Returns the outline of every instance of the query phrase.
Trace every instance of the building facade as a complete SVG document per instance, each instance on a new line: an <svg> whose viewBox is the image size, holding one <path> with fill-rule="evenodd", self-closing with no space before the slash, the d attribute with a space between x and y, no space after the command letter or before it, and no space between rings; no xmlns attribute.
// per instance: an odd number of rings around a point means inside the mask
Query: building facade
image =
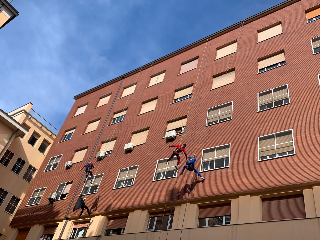
<svg viewBox="0 0 320 240"><path fill-rule="evenodd" d="M7 114L0 109L0 198L0 239L4 239L9 235L11 230L9 225L18 207L25 196L34 178L54 140L56 135L49 130L45 126L29 113L33 105L29 103Z"/></svg>
<svg viewBox="0 0 320 240"><path fill-rule="evenodd" d="M0 0L0 29L3 28L3 27L17 16L19 15L19 12L6 0Z"/></svg>
<svg viewBox="0 0 320 240"><path fill-rule="evenodd" d="M320 197L319 149L319 105L320 99L319 76L319 54L320 4L314 0L292 0L284 2L132 71L76 96L75 102L45 160L11 223L14 233L7 239L61 239L85 237L105 239L211 239L215 236L221 239L319 239ZM167 161L173 150L170 146L186 143L187 154L197 156L195 166L207 180L203 181L192 172L186 170L182 176L180 171L186 160L184 155L178 173L175 167L177 160ZM90 218L85 211L83 218L79 218L80 211L72 211L80 193L86 197L86 204L92 211ZM92 181L86 180L81 169L90 159L95 165ZM49 204L48 198L52 198L52 193L56 193L54 204Z"/></svg>

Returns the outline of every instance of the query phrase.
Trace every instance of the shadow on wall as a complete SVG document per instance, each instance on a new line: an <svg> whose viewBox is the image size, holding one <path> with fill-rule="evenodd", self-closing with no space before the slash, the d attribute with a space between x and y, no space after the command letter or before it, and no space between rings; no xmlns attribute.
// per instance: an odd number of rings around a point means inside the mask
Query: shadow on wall
<svg viewBox="0 0 320 240"><path fill-rule="evenodd" d="M188 193L190 195L193 191L198 183L202 183L202 181L196 179L198 178L194 177L193 176L191 184L187 183L179 190L175 187L169 190L167 196L167 201L170 201L183 200L183 199L188 197Z"/></svg>

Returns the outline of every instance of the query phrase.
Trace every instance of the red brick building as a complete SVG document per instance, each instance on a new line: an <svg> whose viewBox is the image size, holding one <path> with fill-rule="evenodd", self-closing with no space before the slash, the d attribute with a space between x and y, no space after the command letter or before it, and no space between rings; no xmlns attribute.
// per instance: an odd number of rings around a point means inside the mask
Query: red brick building
<svg viewBox="0 0 320 240"><path fill-rule="evenodd" d="M319 86L320 38L320 4L314 0L292 0L284 2L121 76L75 96L75 102L47 156L11 224L14 229L11 237L18 240L39 238L44 234L49 240L54 234L54 239L73 237L124 234L112 238L119 239L184 239L211 239L213 235L223 239L309 239L319 239L320 193L319 153L320 149L319 120L320 90ZM207 180L203 181L189 170L179 175L186 160L184 154L177 174L174 166L176 161L165 163L173 149L168 146L185 143L188 155L197 155L195 166ZM86 204L92 211L91 217L79 218L79 210L73 214L72 210L81 191L86 197ZM80 169L91 159L95 165L93 181L82 182ZM54 192L58 194L54 205L48 205L48 195ZM102 151L107 155L100 161L95 156ZM72 160L72 167L67 169L65 164ZM71 210L66 219L68 206Z"/></svg>

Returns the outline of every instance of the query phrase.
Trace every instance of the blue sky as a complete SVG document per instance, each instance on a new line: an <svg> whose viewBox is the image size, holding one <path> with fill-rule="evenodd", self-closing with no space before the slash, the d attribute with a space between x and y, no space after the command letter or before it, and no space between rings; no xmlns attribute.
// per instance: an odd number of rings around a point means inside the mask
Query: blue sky
<svg viewBox="0 0 320 240"><path fill-rule="evenodd" d="M187 45L279 3L282 0L244 0L240 1L230 0L200 0L196 1L184 0L76 0L64 1L14 0L11 4L18 10L20 15L0 30L0 44L1 48L0 61L0 109L8 112L29 102L34 103L34 109L59 129L63 123L74 102L73 96L125 73Z"/></svg>

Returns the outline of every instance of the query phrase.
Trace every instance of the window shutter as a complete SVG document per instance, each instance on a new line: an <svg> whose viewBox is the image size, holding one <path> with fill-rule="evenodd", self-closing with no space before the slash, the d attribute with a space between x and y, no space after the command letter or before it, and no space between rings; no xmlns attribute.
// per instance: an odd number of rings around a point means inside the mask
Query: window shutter
<svg viewBox="0 0 320 240"><path fill-rule="evenodd" d="M205 218L221 216L231 215L231 204L220 204L216 205L211 205L207 206L199 207L199 217L197 218Z"/></svg>
<svg viewBox="0 0 320 240"><path fill-rule="evenodd" d="M231 118L232 114L232 104L225 104L227 105L223 105L220 109L220 119L229 118Z"/></svg>
<svg viewBox="0 0 320 240"><path fill-rule="evenodd" d="M270 155L274 155L275 153L275 140L274 135L269 135L271 136L261 137L259 139L259 156L260 158L266 156Z"/></svg>
<svg viewBox="0 0 320 240"><path fill-rule="evenodd" d="M177 99L181 97L186 96L190 94L192 94L193 88L193 86L190 86L188 87L175 92L175 93L174 99Z"/></svg>
<svg viewBox="0 0 320 240"><path fill-rule="evenodd" d="M112 95L107 95L109 96L105 96L101 98L100 99L98 103L97 107L99 107L103 105L107 104L111 96Z"/></svg>
<svg viewBox="0 0 320 240"><path fill-rule="evenodd" d="M219 87L224 86L228 84L233 83L235 80L235 71L231 71L233 72L226 73L220 76L216 77L213 78L213 82L212 89L215 89Z"/></svg>
<svg viewBox="0 0 320 240"><path fill-rule="evenodd" d="M214 122L219 120L219 108L215 108L217 109L215 109L210 110L209 108L208 118L208 122Z"/></svg>
<svg viewBox="0 0 320 240"><path fill-rule="evenodd" d="M278 63L285 61L285 57L284 53L281 53L276 55L260 61L258 63L258 68L261 69L275 64Z"/></svg>
<svg viewBox="0 0 320 240"><path fill-rule="evenodd" d="M317 9L316 9L307 13L306 14L307 19L310 19L316 17L320 15L320 8L319 8Z"/></svg>
<svg viewBox="0 0 320 240"><path fill-rule="evenodd" d="M124 88L124 90L121 97L124 97L134 93L135 87L136 89L136 84L135 84L133 85L132 85L128 87Z"/></svg>
<svg viewBox="0 0 320 240"><path fill-rule="evenodd" d="M103 143L100 149L100 151L104 151L104 152L113 150L116 140L117 139L107 142Z"/></svg>
<svg viewBox="0 0 320 240"><path fill-rule="evenodd" d="M202 161L205 162L210 161L215 159L215 148L210 148L212 149L208 149L204 150L203 155Z"/></svg>
<svg viewBox="0 0 320 240"><path fill-rule="evenodd" d="M127 220L128 218L126 217L124 218L112 219L109 221L108 222L106 229L112 229L125 228L126 226Z"/></svg>
<svg viewBox="0 0 320 240"><path fill-rule="evenodd" d="M278 35L282 33L282 25L281 23L277 25L260 32L258 32L258 42L260 42L268 39Z"/></svg>
<svg viewBox="0 0 320 240"><path fill-rule="evenodd" d="M288 91L287 86L283 86L285 87L279 88L274 89L273 95L274 101L282 100L288 98Z"/></svg>
<svg viewBox="0 0 320 240"><path fill-rule="evenodd" d="M92 185L100 185L100 184L102 180L103 175L98 175L100 176L95 176L94 180Z"/></svg>
<svg viewBox="0 0 320 240"><path fill-rule="evenodd" d="M132 137L131 141L134 145L135 146L145 143L148 135L149 129L147 130L133 134Z"/></svg>
<svg viewBox="0 0 320 240"><path fill-rule="evenodd" d="M152 77L149 84L149 87L161 82L164 80L165 73L165 72L158 75Z"/></svg>
<svg viewBox="0 0 320 240"><path fill-rule="evenodd" d="M168 163L167 171L174 170L175 170L175 168L177 165L177 160L175 156L172 161L171 159Z"/></svg>
<svg viewBox="0 0 320 240"><path fill-rule="evenodd" d="M135 176L137 172L137 167L133 167L135 168L129 170L128 172L127 179L131 179L136 177Z"/></svg>
<svg viewBox="0 0 320 240"><path fill-rule="evenodd" d="M118 177L118 181L121 181L125 180L128 172L128 171L127 167L126 169L121 169Z"/></svg>
<svg viewBox="0 0 320 240"><path fill-rule="evenodd" d="M222 158L229 157L229 145L225 146L221 146L216 148L216 158Z"/></svg>
<svg viewBox="0 0 320 240"><path fill-rule="evenodd" d="M70 130L66 132L65 131L65 135L67 135L71 133L74 133L75 131L75 129L71 129L73 130Z"/></svg>
<svg viewBox="0 0 320 240"><path fill-rule="evenodd" d="M9 18L4 12L3 10L3 13L0 9L0 26L2 26Z"/></svg>
<svg viewBox="0 0 320 240"><path fill-rule="evenodd" d="M320 37L316 37L318 38L314 38L312 41L312 45L314 49L317 48L319 48L320 46Z"/></svg>
<svg viewBox="0 0 320 240"><path fill-rule="evenodd" d="M154 110L156 106L157 102L158 99L155 99L148 102L144 103L143 102L140 113L141 114Z"/></svg>
<svg viewBox="0 0 320 240"><path fill-rule="evenodd" d="M90 132L95 131L100 121L100 118L99 120L89 123L85 132L86 133Z"/></svg>
<svg viewBox="0 0 320 240"><path fill-rule="evenodd" d="M113 118L117 118L117 117L125 115L127 112L127 110L123 110L123 111L116 113L115 113Z"/></svg>
<svg viewBox="0 0 320 240"><path fill-rule="evenodd" d="M197 68L198 62L198 58L196 59L191 61L183 64L181 66L180 74L184 73L193 69Z"/></svg>
<svg viewBox="0 0 320 240"><path fill-rule="evenodd" d="M87 149L83 149L83 150L76 151L72 160L73 163L81 162L83 159L86 153Z"/></svg>
<svg viewBox="0 0 320 240"><path fill-rule="evenodd" d="M185 118L172 122L168 123L167 128L166 132L167 131L168 131L182 127L186 126L187 118Z"/></svg>
<svg viewBox="0 0 320 240"><path fill-rule="evenodd" d="M237 42L236 42L234 43L233 43L229 45L217 50L217 54L216 59L218 59L228 55L236 52L237 50Z"/></svg>
<svg viewBox="0 0 320 240"><path fill-rule="evenodd" d="M84 113L85 109L86 109L87 105L83 105L85 106L78 107L78 108L74 116L80 115L80 114Z"/></svg>
<svg viewBox="0 0 320 240"><path fill-rule="evenodd" d="M73 183L68 183L64 189L62 194L68 194L71 188L72 184Z"/></svg>
<svg viewBox="0 0 320 240"><path fill-rule="evenodd" d="M288 132L277 133L276 136L276 150L277 154L285 152L293 151L293 144L292 131L286 131Z"/></svg>
<svg viewBox="0 0 320 240"><path fill-rule="evenodd" d="M37 197L42 197L46 189L47 188L44 188L40 189L40 190Z"/></svg>
<svg viewBox="0 0 320 240"><path fill-rule="evenodd" d="M273 102L272 91L270 90L268 91L267 91L259 95L259 106L260 106L271 103Z"/></svg>

